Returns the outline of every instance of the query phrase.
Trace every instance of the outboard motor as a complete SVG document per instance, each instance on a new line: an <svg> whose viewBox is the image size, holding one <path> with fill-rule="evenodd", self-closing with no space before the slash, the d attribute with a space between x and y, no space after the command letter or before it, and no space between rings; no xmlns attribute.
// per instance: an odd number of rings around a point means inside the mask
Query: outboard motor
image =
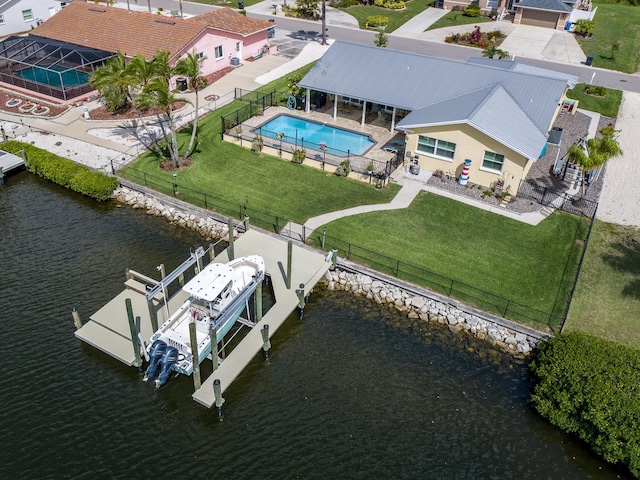
<svg viewBox="0 0 640 480"><path fill-rule="evenodd" d="M167 381L173 366L176 362L178 358L179 353L177 349L173 347L167 347L167 348L160 359L161 371L158 377L155 382L157 388L165 384Z"/></svg>
<svg viewBox="0 0 640 480"><path fill-rule="evenodd" d="M160 360L166 350L167 344L163 341L159 339L154 341L149 351L149 363L142 381L146 382L149 378L154 378L157 372L159 366Z"/></svg>

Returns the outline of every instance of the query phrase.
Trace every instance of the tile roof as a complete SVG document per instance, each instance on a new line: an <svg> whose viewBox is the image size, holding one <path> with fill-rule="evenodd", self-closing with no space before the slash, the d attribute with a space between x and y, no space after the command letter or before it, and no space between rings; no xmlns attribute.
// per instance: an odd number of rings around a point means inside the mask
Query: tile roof
<svg viewBox="0 0 640 480"><path fill-rule="evenodd" d="M257 32L262 31L274 26L275 24L271 22L247 17L228 7L221 9L215 10L193 17L187 21L200 21L205 23L214 29L238 34L243 36L247 36Z"/></svg>
<svg viewBox="0 0 640 480"><path fill-rule="evenodd" d="M141 12L83 2L73 2L30 32L34 35L111 52L121 52L128 56L141 55L150 60L158 50L169 51L171 57L179 53L189 43L209 28L244 35L268 29L273 23L247 18L229 8L222 9L203 16L184 19ZM225 22L230 22L224 29Z"/></svg>

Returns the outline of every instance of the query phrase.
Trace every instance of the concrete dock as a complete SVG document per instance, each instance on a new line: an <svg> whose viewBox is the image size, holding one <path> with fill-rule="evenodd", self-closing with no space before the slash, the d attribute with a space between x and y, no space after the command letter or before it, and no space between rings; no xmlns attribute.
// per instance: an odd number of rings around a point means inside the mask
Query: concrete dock
<svg viewBox="0 0 640 480"><path fill-rule="evenodd" d="M296 291L301 283L305 285L306 296L332 264L323 254L295 245L293 251L290 290L286 286L286 274L287 242L277 237L260 233L255 230L249 230L236 241L234 247L236 257L252 254L260 254L265 261L266 271L270 278L276 302L263 317L227 356L217 369L203 382L201 387L192 396L195 401L209 408L215 404L213 385L214 380L220 380L222 393L226 390L258 352L262 350L263 343L261 332L264 325L269 325L270 338L296 308L299 302ZM228 262L227 249L214 260L218 262Z"/></svg>
<svg viewBox="0 0 640 480"><path fill-rule="evenodd" d="M270 338L300 303L296 292L301 283L305 285L305 297L331 266L331 261L323 254L306 247L294 244L292 248L291 277L290 290L286 286L288 242L280 237L251 229L234 241L234 256L261 255L265 262L266 272L270 279L276 302L262 318L227 355L220 365L193 395L194 400L210 409L215 403L213 380L220 380L222 393L226 390L263 346L261 331L264 325L268 324ZM168 301L168 313L160 292L148 302L146 296L147 290L160 282L135 272L129 272L129 277L125 282L125 290L92 315L89 321L75 332L76 337L113 357L129 366L137 366L126 306L126 299L130 299L137 330L147 343L155 331L152 326L150 310L155 310L159 326L189 297L182 289ZM213 261L224 263L229 262L228 249L217 256ZM164 388L172 388L170 383Z"/></svg>
<svg viewBox="0 0 640 480"><path fill-rule="evenodd" d="M17 168L24 166L25 164L24 160L19 156L0 150L0 168L2 172L7 173Z"/></svg>

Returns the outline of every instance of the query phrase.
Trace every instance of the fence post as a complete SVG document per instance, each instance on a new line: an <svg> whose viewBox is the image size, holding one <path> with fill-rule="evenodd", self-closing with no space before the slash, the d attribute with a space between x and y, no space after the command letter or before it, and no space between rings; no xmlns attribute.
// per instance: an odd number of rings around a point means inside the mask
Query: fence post
<svg viewBox="0 0 640 480"><path fill-rule="evenodd" d="M399 267L400 260L397 260L396 268L395 272L395 276L398 277Z"/></svg>
<svg viewBox="0 0 640 480"><path fill-rule="evenodd" d="M347 259L350 260L351 245L349 242L348 246Z"/></svg>
<svg viewBox="0 0 640 480"><path fill-rule="evenodd" d="M453 288L454 280L452 279L451 278L450 285L448 296L452 296L451 295Z"/></svg>
<svg viewBox="0 0 640 480"><path fill-rule="evenodd" d="M512 300L508 299L507 298L507 302L503 316L505 318L507 317L507 313L509 308L510 302Z"/></svg>
<svg viewBox="0 0 640 480"><path fill-rule="evenodd" d="M321 242L321 249L324 250L325 246L326 235L327 231L327 227L325 225L323 228L323 232Z"/></svg>
<svg viewBox="0 0 640 480"><path fill-rule="evenodd" d="M280 217L276 216L275 223L275 233L278 234L280 233L279 218Z"/></svg>

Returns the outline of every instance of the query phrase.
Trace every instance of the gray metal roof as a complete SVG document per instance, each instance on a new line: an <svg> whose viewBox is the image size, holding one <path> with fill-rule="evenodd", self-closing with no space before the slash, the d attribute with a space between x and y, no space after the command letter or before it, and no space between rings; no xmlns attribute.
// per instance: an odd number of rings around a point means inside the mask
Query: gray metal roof
<svg viewBox="0 0 640 480"><path fill-rule="evenodd" d="M482 57L472 57L467 61L470 63L511 70L517 72L534 75L565 80L569 87L572 88L579 82L579 76L567 73L526 64L514 61L506 60L493 59Z"/></svg>
<svg viewBox="0 0 640 480"><path fill-rule="evenodd" d="M475 127L482 131L491 133L492 137L506 145L513 145L514 150L532 159L537 159L544 145L548 128L567 84L566 80L535 75L477 64L437 58L383 48L336 41L300 82L299 86L412 111L457 98L448 108L465 109L457 102L463 102L459 97L475 92L484 92L484 96L493 96L492 101L485 100L502 120L491 125L491 120L487 114L476 117ZM494 85L500 85L508 96L492 94ZM522 142L512 142L513 132L528 139ZM515 146L527 144L533 140L537 146L521 149ZM481 102L478 96L472 95L466 98L475 101L478 106ZM501 130L495 128L498 123L506 127Z"/></svg>
<svg viewBox="0 0 640 480"><path fill-rule="evenodd" d="M502 144L515 151L533 159L538 158L546 141L546 136L537 129L502 86L496 84L491 86L415 110L396 124L399 129L409 129L424 126L431 126L462 123L468 124L489 137L499 139ZM506 116L502 113L504 109L509 109L512 113ZM518 125L518 129L513 129L514 125ZM524 136L523 131L528 132Z"/></svg>
<svg viewBox="0 0 640 480"><path fill-rule="evenodd" d="M548 11L565 12L571 12L572 8L566 5L560 0L521 0L520 2L513 4L514 8L524 8L542 10Z"/></svg>

